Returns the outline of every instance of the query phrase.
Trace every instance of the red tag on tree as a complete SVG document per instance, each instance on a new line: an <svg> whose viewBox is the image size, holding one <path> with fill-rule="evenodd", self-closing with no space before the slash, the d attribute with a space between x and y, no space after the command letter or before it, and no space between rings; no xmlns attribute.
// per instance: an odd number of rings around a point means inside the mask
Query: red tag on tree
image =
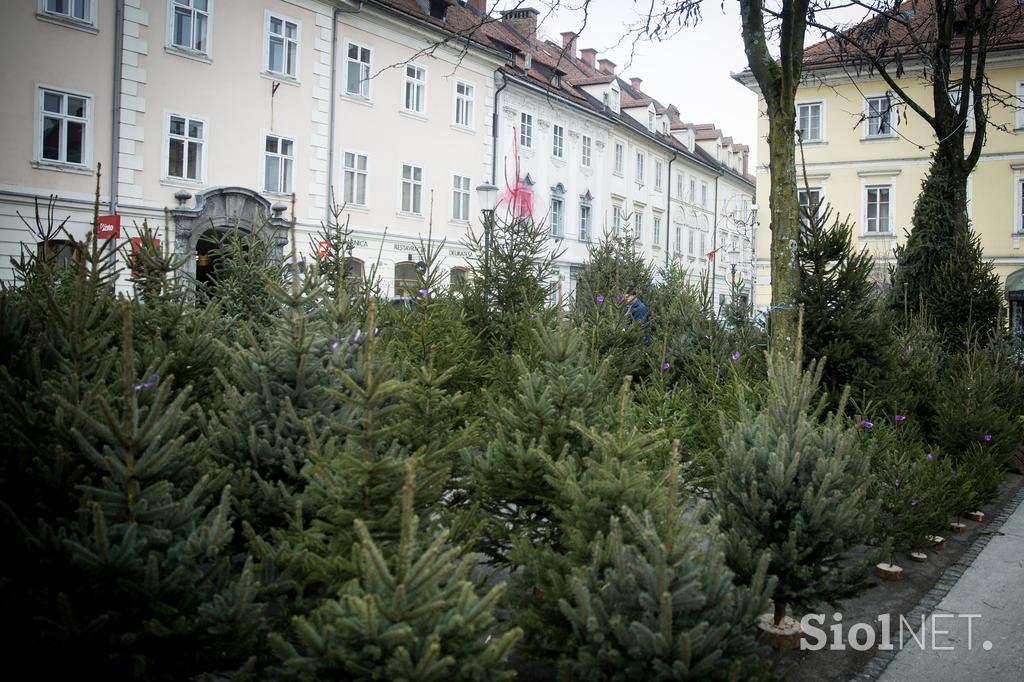
<svg viewBox="0 0 1024 682"><path fill-rule="evenodd" d="M120 237L121 216L117 215L98 216L97 235L98 239L115 239Z"/></svg>
<svg viewBox="0 0 1024 682"><path fill-rule="evenodd" d="M318 255L321 257L326 257L328 254L328 250L330 247L330 242L322 239L319 243L319 247Z"/></svg>

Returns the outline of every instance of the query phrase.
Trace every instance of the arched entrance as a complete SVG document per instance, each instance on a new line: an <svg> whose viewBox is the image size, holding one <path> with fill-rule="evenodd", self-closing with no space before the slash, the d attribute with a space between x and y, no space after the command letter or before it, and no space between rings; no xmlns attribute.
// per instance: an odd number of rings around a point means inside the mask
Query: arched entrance
<svg viewBox="0 0 1024 682"><path fill-rule="evenodd" d="M283 216L288 207L280 203L273 205L255 191L240 187L222 187L203 191L196 195L194 208L185 205L193 197L187 190L175 193L180 205L171 211L175 232L175 253L191 255L184 268L186 272L201 281L207 281L215 268L216 254L222 235L236 229L243 234L255 233L272 242L271 258L276 262L282 262L284 255L284 248L287 244L289 223Z"/></svg>
<svg viewBox="0 0 1024 682"><path fill-rule="evenodd" d="M1009 326L1011 334L1015 337L1024 337L1024 269L1019 269L1006 278L1006 297L1009 310Z"/></svg>

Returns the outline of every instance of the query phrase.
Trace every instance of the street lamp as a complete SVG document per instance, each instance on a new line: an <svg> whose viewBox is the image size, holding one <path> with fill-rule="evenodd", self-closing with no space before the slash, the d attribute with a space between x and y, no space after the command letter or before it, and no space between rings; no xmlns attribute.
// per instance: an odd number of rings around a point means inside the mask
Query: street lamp
<svg viewBox="0 0 1024 682"><path fill-rule="evenodd" d="M484 230L484 241L485 253L484 270L487 277L490 277L489 268L489 261L491 241L491 237L494 221L494 213L497 203L499 189L495 185L489 182L485 182L475 188L478 196L478 201L483 218Z"/></svg>

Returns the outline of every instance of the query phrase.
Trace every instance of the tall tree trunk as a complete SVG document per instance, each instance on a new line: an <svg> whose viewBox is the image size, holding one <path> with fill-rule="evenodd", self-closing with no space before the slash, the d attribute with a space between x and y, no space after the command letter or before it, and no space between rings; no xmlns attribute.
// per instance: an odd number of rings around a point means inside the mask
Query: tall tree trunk
<svg viewBox="0 0 1024 682"><path fill-rule="evenodd" d="M769 108L769 164L771 235L770 249L772 298L771 323L773 341L776 351L788 353L797 336L796 302L801 284L797 255L799 231L799 207L795 159L795 104L792 94L779 92L779 104Z"/></svg>

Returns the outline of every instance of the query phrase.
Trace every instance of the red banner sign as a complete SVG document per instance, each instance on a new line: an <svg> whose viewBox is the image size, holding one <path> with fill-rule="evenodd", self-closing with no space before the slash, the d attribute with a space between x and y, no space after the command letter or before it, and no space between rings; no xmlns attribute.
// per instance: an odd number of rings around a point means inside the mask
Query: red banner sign
<svg viewBox="0 0 1024 682"><path fill-rule="evenodd" d="M97 237L100 239L115 239L120 237L121 216L117 215L107 215L105 216L99 216L97 228Z"/></svg>

